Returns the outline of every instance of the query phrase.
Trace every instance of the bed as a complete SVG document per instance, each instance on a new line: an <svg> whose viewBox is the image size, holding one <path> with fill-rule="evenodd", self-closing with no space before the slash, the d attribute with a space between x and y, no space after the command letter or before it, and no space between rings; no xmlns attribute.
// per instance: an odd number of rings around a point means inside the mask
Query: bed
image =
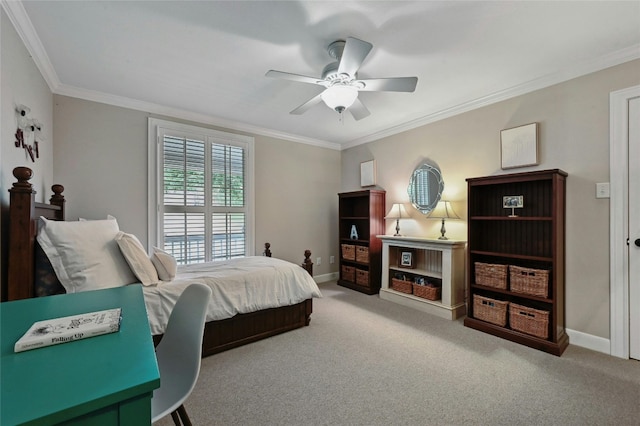
<svg viewBox="0 0 640 426"><path fill-rule="evenodd" d="M265 277L266 270L273 269L280 264L293 271L295 279L304 282L305 290L294 290L295 296L281 295L282 289L276 290L278 302L252 299L247 306L239 308L224 308L222 314L211 307L208 311L208 320L205 326L202 354L206 356L298 328L309 325L312 311L312 297L322 297L312 277L311 251L307 250L302 265L296 265L270 257L270 246L267 242L265 246L265 256L218 263L218 272L211 274L212 285L219 298L227 299L242 298L246 292L256 292L259 297L265 296L264 290L257 285L234 294L225 293L221 276L231 274L231 281L245 282L247 276ZM40 216L53 221L65 221L65 199L63 195L64 187L60 185L52 185L53 194L48 204L35 202L35 192L29 182L34 172L26 167L16 167L13 172L16 181L10 191L8 265L6 286L3 290L3 301L45 296L64 292L52 266L47 256L36 238ZM155 342L159 341L171 307L179 295L181 289L187 285L187 278L201 279L204 275L201 265L180 266L178 276L169 283L161 283L155 286L142 286ZM161 287L171 290L163 293ZM290 281L286 286L293 287Z"/></svg>

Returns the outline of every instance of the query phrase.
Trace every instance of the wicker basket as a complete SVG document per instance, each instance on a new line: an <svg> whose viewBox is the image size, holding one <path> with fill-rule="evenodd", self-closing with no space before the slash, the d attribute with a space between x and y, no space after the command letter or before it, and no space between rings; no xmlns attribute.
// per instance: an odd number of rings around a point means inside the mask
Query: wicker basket
<svg viewBox="0 0 640 426"><path fill-rule="evenodd" d="M391 288L396 291L408 294L412 294L412 288L413 284L411 281L407 281L394 278L392 278L391 283Z"/></svg>
<svg viewBox="0 0 640 426"><path fill-rule="evenodd" d="M366 246L356 246L355 249L356 250L355 259L358 262L365 263L369 264L369 248Z"/></svg>
<svg viewBox="0 0 640 426"><path fill-rule="evenodd" d="M512 303L511 303L509 316L511 329L535 336L544 339L548 339L548 334L549 312L535 309Z"/></svg>
<svg viewBox="0 0 640 426"><path fill-rule="evenodd" d="M439 300L441 297L441 287L439 287L424 285L413 284L413 293L415 296L423 298L429 300Z"/></svg>
<svg viewBox="0 0 640 426"><path fill-rule="evenodd" d="M355 247L354 245L346 244L341 244L342 254L342 258L348 260L355 260Z"/></svg>
<svg viewBox="0 0 640 426"><path fill-rule="evenodd" d="M342 279L346 281L353 282L355 282L355 268L351 266L342 265Z"/></svg>
<svg viewBox="0 0 640 426"><path fill-rule="evenodd" d="M356 276L356 284L363 286L369 286L369 271L357 268L356 268L355 272Z"/></svg>
<svg viewBox="0 0 640 426"><path fill-rule="evenodd" d="M474 295L473 307L474 311L474 317L481 320L504 327L506 325L507 317L507 313L509 302L505 302L477 295Z"/></svg>
<svg viewBox="0 0 640 426"><path fill-rule="evenodd" d="M512 265L509 267L510 283L510 290L513 292L522 293L536 296L547 297L548 295L548 283L549 271L545 270L526 268Z"/></svg>
<svg viewBox="0 0 640 426"><path fill-rule="evenodd" d="M508 265L480 263L482 262L475 262L475 284L502 289L507 289L507 273Z"/></svg>

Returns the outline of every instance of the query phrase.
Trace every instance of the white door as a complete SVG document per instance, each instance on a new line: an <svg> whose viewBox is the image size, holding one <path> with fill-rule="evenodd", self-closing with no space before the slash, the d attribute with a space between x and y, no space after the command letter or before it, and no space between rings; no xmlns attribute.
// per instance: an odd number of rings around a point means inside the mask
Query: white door
<svg viewBox="0 0 640 426"><path fill-rule="evenodd" d="M629 219L629 319L629 340L630 358L640 359L640 98L629 99L629 145L628 149L629 155L628 191Z"/></svg>
<svg viewBox="0 0 640 426"><path fill-rule="evenodd" d="M610 93L610 170L611 188L610 211L610 314L610 351L611 355L627 359L632 358L640 360L640 247L635 243L640 237L640 85Z"/></svg>

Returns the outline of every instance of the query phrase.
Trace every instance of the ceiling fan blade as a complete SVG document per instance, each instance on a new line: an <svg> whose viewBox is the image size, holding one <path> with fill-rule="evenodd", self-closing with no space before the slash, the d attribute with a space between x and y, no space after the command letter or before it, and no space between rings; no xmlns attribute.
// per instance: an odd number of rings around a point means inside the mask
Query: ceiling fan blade
<svg viewBox="0 0 640 426"><path fill-rule="evenodd" d="M358 89L361 91L383 91L406 92L412 92L415 90L417 83L417 77L398 77L396 78L386 78L372 79L358 80L357 82L363 83L365 87Z"/></svg>
<svg viewBox="0 0 640 426"><path fill-rule="evenodd" d="M372 44L352 37L347 37L338 68L338 74L347 74L354 78L357 71L372 48Z"/></svg>
<svg viewBox="0 0 640 426"><path fill-rule="evenodd" d="M283 72L279 71L271 70L265 74L265 76L275 78L283 79L305 83L324 85L324 80L312 77L301 75Z"/></svg>
<svg viewBox="0 0 640 426"><path fill-rule="evenodd" d="M357 98L356 98L355 102L348 109L351 113L355 120L359 120L364 118L370 115L369 111L363 103Z"/></svg>
<svg viewBox="0 0 640 426"><path fill-rule="evenodd" d="M290 114L296 115L300 115L307 111L308 110L322 101L321 97L321 93L290 112Z"/></svg>

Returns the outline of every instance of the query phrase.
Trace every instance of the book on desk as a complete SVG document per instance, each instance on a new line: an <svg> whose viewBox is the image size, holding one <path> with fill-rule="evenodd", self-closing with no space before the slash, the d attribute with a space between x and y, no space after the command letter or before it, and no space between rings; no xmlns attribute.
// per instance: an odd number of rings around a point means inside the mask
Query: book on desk
<svg viewBox="0 0 640 426"><path fill-rule="evenodd" d="M110 309L69 316L49 319L35 322L15 344L14 348L14 352L19 352L69 342L119 331L121 319L121 308Z"/></svg>

